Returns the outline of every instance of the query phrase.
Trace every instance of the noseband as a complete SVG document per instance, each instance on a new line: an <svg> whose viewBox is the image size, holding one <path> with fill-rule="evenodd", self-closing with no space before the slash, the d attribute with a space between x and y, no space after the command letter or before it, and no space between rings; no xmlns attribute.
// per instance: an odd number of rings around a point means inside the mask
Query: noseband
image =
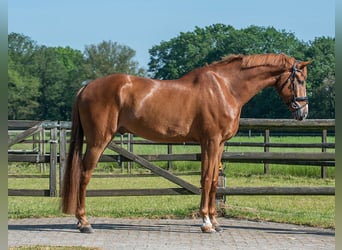
<svg viewBox="0 0 342 250"><path fill-rule="evenodd" d="M287 79L280 87L278 90L279 93L282 93L281 92L290 80L293 94L293 97L286 103L289 107L290 104L292 108L296 110L298 110L302 108L306 105L308 104L308 97L304 96L302 97L298 97L297 94L297 84L295 84L296 76L296 72L302 72L302 70L296 67L299 62L300 61L296 61L293 66L292 69L292 71L290 75ZM304 84L304 81L300 81L297 79L298 84ZM300 105L298 102L305 102L305 104L304 105Z"/></svg>

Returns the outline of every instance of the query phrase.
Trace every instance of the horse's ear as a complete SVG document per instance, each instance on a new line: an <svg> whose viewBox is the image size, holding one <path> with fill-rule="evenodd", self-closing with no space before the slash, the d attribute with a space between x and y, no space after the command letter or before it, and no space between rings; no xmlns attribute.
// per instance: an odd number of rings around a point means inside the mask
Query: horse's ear
<svg viewBox="0 0 342 250"><path fill-rule="evenodd" d="M299 69L302 69L308 65L312 63L312 61L302 61L304 62L299 62L297 66Z"/></svg>

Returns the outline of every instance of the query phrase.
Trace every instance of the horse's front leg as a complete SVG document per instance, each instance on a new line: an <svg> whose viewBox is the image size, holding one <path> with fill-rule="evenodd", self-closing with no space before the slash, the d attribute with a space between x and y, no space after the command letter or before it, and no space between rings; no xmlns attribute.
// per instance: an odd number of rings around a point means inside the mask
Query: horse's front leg
<svg viewBox="0 0 342 250"><path fill-rule="evenodd" d="M223 151L224 147L224 143L221 143L219 147L217 161L214 166L214 171L212 183L211 188L209 195L209 217L211 221L213 229L217 232L221 232L223 231L216 218L217 213L216 212L216 195L218 182L219 174L219 170Z"/></svg>
<svg viewBox="0 0 342 250"><path fill-rule="evenodd" d="M215 216L216 211L215 205L215 201L216 189L218 178L218 158L221 157L222 153L220 143L216 140L210 140L201 144L201 155L202 159L201 176L201 186L202 190L201 197L200 211L203 221L201 228L202 232L215 232L215 226L218 225ZM214 202L212 202L212 197L214 197Z"/></svg>

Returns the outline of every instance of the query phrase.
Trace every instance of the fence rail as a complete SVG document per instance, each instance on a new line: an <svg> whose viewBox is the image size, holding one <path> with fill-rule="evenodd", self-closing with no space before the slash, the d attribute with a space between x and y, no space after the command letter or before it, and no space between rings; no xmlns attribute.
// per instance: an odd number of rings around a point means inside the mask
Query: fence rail
<svg viewBox="0 0 342 250"><path fill-rule="evenodd" d="M241 119L239 131L257 130L263 131L264 143L238 142L225 142L229 146L245 146L262 147L264 152L224 152L221 161L255 163L264 163L264 173L269 171L269 164L309 165L321 167L321 176L325 179L327 167L335 167L335 153L326 150L335 148L335 143L327 143L327 132L335 132L335 120L308 120L299 122L285 119ZM49 180L49 189L39 190L8 189L8 195L17 196L58 196L57 179L57 163L60 167L59 181L60 185L65 167L66 156L67 134L71 126L70 122L45 121L41 122L33 121L17 121L9 120L8 125L9 136L8 141L8 162L26 162L43 164L49 163L50 167ZM167 171L154 165L152 162L159 161L167 161L169 170L172 169L172 161L200 161L202 156L198 153L184 154L172 154L172 145L198 145L194 143L156 143L144 140L137 140L129 135L127 140L117 140L110 143L109 148L117 153L112 155L102 155L99 162L136 162L155 173L181 186L180 188L153 189L105 190L87 190L87 196L155 195L196 194L201 193L198 188ZM260 195L264 194L271 195L335 195L335 189L330 187L297 187L293 188L283 187L268 187L264 188L242 187L219 187L218 195ZM270 143L270 131L293 131L297 133L301 131L313 131L321 133L322 137L321 143ZM146 145L154 144L163 145L168 145L168 152L164 154L146 155L133 155L133 148L135 144ZM272 147L283 148L320 148L322 152L303 153L269 152ZM12 146L19 143L31 143L35 145L33 150L20 151L11 149ZM129 150L118 147L117 144L126 145ZM49 153L44 147L49 144ZM13 131L20 131L19 135ZM50 135L45 136L46 132Z"/></svg>

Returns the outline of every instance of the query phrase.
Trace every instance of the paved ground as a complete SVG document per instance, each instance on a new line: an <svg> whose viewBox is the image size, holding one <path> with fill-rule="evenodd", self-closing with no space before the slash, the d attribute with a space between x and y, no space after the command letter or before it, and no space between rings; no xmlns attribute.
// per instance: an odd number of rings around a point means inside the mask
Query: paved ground
<svg viewBox="0 0 342 250"><path fill-rule="evenodd" d="M302 250L306 249L313 250L320 249L324 250L335 249L335 231L293 225L274 223L256 222L219 218L224 230L222 233L206 234L201 233L199 227L201 223L200 219L175 220L127 219L95 218L89 218L95 230L95 234L81 234L75 228L75 219L71 217L49 218L34 219L8 220L8 246L52 245L61 246L93 246L104 250L123 249L156 249L160 250L173 249L242 249L246 250L251 249L259 250L264 249L298 249Z"/></svg>

